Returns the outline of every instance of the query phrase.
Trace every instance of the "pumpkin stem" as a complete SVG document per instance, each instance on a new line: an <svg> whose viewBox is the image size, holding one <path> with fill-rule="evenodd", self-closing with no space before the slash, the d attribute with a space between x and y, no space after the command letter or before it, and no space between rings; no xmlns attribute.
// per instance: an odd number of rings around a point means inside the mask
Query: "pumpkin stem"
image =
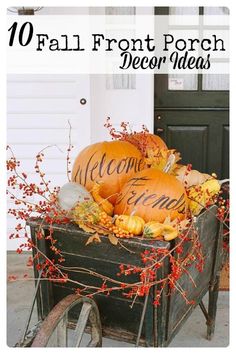
<svg viewBox="0 0 236 354"><path fill-rule="evenodd" d="M175 161L175 156L174 154L170 154L170 156L169 156L166 164L164 168L163 167L163 172L168 173L172 166L174 165Z"/></svg>
<svg viewBox="0 0 236 354"><path fill-rule="evenodd" d="M112 216L113 214L114 207L113 206L107 199L101 197L100 192L101 184L100 184L96 181L93 186L92 190L91 191L92 197L93 197L95 201L108 215Z"/></svg>
<svg viewBox="0 0 236 354"><path fill-rule="evenodd" d="M136 208L134 209L133 210L130 215L130 216L134 216L137 210Z"/></svg>
<svg viewBox="0 0 236 354"><path fill-rule="evenodd" d="M220 185L221 185L225 183L229 182L229 179L222 179L224 180L220 180L218 181Z"/></svg>

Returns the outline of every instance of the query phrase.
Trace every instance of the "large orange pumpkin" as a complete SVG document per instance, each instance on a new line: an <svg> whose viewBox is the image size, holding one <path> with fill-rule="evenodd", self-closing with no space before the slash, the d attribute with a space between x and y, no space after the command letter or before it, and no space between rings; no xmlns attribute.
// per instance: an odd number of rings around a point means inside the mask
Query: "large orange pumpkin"
<svg viewBox="0 0 236 354"><path fill-rule="evenodd" d="M112 141L110 142L101 142L90 145L80 152L74 163L72 171L72 180L86 187L89 192L92 188L95 182L101 182L100 196L107 199L114 204L123 184L127 181L136 173L144 168L144 163L141 152L134 146L128 142L120 141Z"/></svg>
<svg viewBox="0 0 236 354"><path fill-rule="evenodd" d="M170 216L171 220L178 218L181 220L185 218L187 207L187 199L183 185L173 176L152 168L148 168L134 175L123 187L116 201L114 213L119 215L124 214L129 215L133 214L143 218L146 222L153 221L163 222L166 217Z"/></svg>
<svg viewBox="0 0 236 354"><path fill-rule="evenodd" d="M143 156L147 156L147 150L150 149L156 150L159 149L168 149L164 141L157 135L152 134L150 133L143 132L139 133L134 133L127 135L125 135L124 139L129 142L131 143L138 148L141 152Z"/></svg>

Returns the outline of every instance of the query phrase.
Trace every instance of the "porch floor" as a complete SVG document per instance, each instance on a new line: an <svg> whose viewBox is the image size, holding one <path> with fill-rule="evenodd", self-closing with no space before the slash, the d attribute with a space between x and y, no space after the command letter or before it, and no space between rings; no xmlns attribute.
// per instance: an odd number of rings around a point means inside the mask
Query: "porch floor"
<svg viewBox="0 0 236 354"><path fill-rule="evenodd" d="M206 338L206 332L205 319L199 307L196 308L193 313L176 336L171 343L170 347L226 347L229 343L229 292L225 291L220 291L218 301L218 305L216 321L216 326L214 338L209 342ZM7 345L12 348L18 341L22 335L32 299L34 288L34 281L17 281L15 282L8 282L7 287ZM15 275L21 277L25 273L32 274L32 269L27 267L26 266L26 262L30 254L23 254L19 255L14 252L8 252L8 261L7 263L8 275ZM133 345L104 338L103 343L103 347L132 347ZM36 310L33 315L36 323ZM204 300L207 302L207 295Z"/></svg>

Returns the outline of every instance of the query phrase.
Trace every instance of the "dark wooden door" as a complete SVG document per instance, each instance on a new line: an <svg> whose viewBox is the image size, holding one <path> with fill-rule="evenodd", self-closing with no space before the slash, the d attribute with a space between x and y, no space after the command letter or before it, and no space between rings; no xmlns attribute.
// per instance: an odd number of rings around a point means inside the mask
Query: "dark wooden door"
<svg viewBox="0 0 236 354"><path fill-rule="evenodd" d="M182 154L182 164L192 163L194 169L204 172L210 173L215 172L219 178L227 178L229 175L229 105L228 78L223 75L160 75L156 74L154 81L155 88L154 91L154 127L155 133L161 136L166 142L169 148L175 148ZM169 8L157 8L156 13L168 13ZM199 8L199 14L203 13L205 9Z"/></svg>

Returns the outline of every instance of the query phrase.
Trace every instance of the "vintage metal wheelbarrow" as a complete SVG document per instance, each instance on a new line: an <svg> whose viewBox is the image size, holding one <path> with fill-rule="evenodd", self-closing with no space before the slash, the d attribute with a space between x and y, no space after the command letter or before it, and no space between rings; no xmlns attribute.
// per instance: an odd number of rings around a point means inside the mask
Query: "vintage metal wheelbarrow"
<svg viewBox="0 0 236 354"><path fill-rule="evenodd" d="M70 284L54 283L41 278L41 273L38 269L36 262L41 262L38 258L34 264L35 279L37 278L35 294L26 327L22 339L16 346L57 346L61 347L86 345L81 341L85 331L91 334L88 346L102 346L102 336L129 343L133 343L137 346L147 346L162 347L167 346L178 332L197 305L199 305L206 319L207 331L207 338L211 339L214 333L222 253L222 226L216 218L217 206L212 206L209 210L202 212L195 222L203 248L205 263L203 271L199 273L194 267L188 268L192 278L197 286L195 288L184 274L180 279L179 284L188 291L189 298L195 300L195 304L187 304L178 292L174 292L167 296L168 288L162 294L159 307L153 306L154 293L156 289L152 289L146 297L138 298L131 309L130 305L132 300L122 296L120 291L113 292L108 296L103 294L95 295L93 299L75 294ZM96 245L92 244L85 247L89 234L81 230L75 225L54 225L54 236L66 260L65 265L70 268L69 275L71 279L78 279L89 284L95 284L96 280L89 278L88 275L74 272L75 267L84 267L111 277L115 278L120 264L130 264L139 266L141 261L137 254L151 248L169 248L174 246L174 242L154 241L138 238L126 239L122 240L123 244L135 253L127 253L124 247L115 246L110 243L106 236L101 236L102 242ZM37 239L36 232L43 220L28 220L31 231L31 236L38 249L50 258L52 253L46 239ZM29 330L29 324L33 309L36 302L39 322L33 329ZM167 260L162 268L157 269L157 277L163 277L169 273L170 265ZM202 300L207 291L209 293L208 310L204 305ZM72 341L68 343L68 331L72 331ZM42 225L47 236L49 226Z"/></svg>

